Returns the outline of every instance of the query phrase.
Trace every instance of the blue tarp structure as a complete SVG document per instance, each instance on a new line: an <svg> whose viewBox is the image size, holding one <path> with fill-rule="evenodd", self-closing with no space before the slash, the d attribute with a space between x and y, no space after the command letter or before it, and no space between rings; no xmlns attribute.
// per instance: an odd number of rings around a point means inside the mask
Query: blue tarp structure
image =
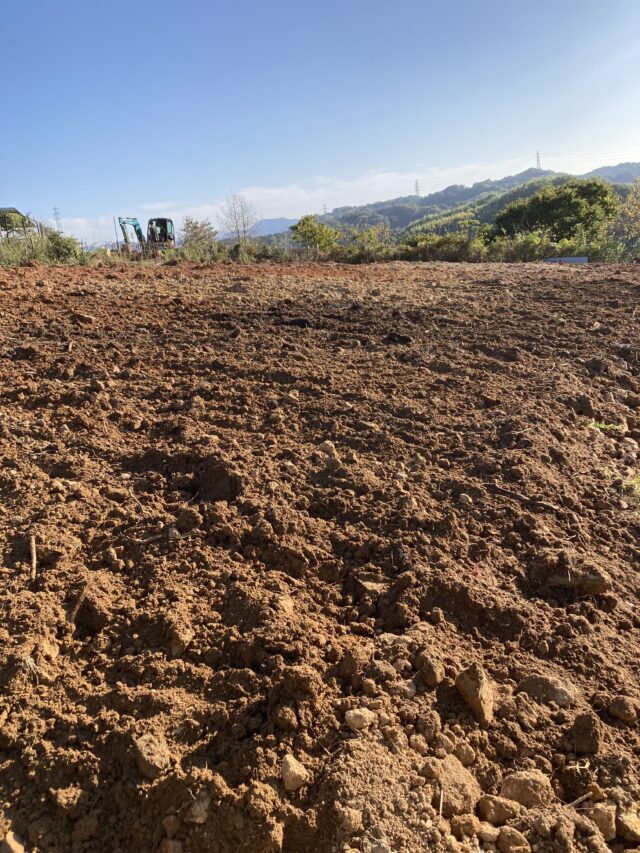
<svg viewBox="0 0 640 853"><path fill-rule="evenodd" d="M588 257L578 256L580 257L561 257L549 258L545 259L545 262L550 263L572 263L579 264L588 263Z"/></svg>

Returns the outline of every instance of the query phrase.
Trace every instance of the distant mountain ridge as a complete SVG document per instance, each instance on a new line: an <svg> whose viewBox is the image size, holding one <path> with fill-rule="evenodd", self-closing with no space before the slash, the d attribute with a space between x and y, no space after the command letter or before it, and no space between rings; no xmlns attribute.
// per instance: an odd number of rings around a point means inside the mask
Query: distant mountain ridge
<svg viewBox="0 0 640 853"><path fill-rule="evenodd" d="M280 233L287 231L290 227L298 222L298 218L294 218L278 217L279 218L262 219L258 221L252 230L253 236L263 236Z"/></svg>
<svg viewBox="0 0 640 853"><path fill-rule="evenodd" d="M597 168L580 177L588 178L593 177L600 177L612 183L627 184L633 184L640 176L640 163L634 162L627 162L612 166L605 166Z"/></svg>
<svg viewBox="0 0 640 853"><path fill-rule="evenodd" d="M479 221L491 221L486 217L497 212L509 201L500 202L498 197L526 184L528 190L514 197L531 194L538 189L540 181L563 181L573 177L590 178L599 177L613 184L624 185L631 184L640 177L640 162L628 162L612 166L599 167L579 176L547 170L531 168L519 173L498 179L489 179L470 185L454 184L424 196L411 195L357 206L342 206L318 217L322 222L335 227L349 226L363 228L379 225L386 225L396 232L403 231L420 223L457 211L462 212L463 206L471 206L475 209L484 206ZM282 218L260 220L256 227L255 236L267 236L284 232L299 220Z"/></svg>

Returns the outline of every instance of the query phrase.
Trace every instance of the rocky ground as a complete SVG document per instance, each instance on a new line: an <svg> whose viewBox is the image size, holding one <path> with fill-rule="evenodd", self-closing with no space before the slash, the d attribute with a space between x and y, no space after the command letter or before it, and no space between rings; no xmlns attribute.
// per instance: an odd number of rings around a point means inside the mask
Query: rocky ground
<svg viewBox="0 0 640 853"><path fill-rule="evenodd" d="M640 272L639 268L399 264L367 266L161 266L0 270L0 797L2 850L103 853L247 853L469 851L616 851L640 849L638 576L640 571Z"/></svg>

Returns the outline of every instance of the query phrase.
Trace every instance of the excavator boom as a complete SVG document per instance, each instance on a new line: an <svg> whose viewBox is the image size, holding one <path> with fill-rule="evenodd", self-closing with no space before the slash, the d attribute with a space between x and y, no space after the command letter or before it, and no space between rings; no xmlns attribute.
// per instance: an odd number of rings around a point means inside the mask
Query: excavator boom
<svg viewBox="0 0 640 853"><path fill-rule="evenodd" d="M129 225L134 230L137 240L141 247L144 247L145 243L145 237L139 222L137 218L118 217L118 221L122 231L125 245L129 248L131 243L128 227Z"/></svg>

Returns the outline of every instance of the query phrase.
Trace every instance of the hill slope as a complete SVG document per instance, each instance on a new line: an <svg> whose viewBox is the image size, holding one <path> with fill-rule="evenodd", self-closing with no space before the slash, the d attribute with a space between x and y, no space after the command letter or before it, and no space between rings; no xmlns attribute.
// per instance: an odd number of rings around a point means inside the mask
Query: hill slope
<svg viewBox="0 0 640 853"><path fill-rule="evenodd" d="M454 184L424 196L409 195L363 205L345 206L339 207L317 218L334 227L350 227L365 228L378 225L388 226L395 232L415 229L442 219L442 229L447 230L445 226L447 217L473 216L483 222L491 222L496 213L513 200L533 194L544 181L561 182L571 177L593 178L598 177L616 185L620 194L625 195L624 185L630 185L640 177L640 162L629 162L611 166L603 166L579 176L548 170L539 170L531 168L517 174L478 182L471 185ZM281 218L260 220L256 225L255 236L266 237L284 232L299 219Z"/></svg>
<svg viewBox="0 0 640 853"><path fill-rule="evenodd" d="M520 173L495 180L487 180L475 183L471 187L458 184L451 185L442 190L423 196L407 196L360 206L348 206L337 208L319 219L333 226L347 226L366 227L382 224L387 225L395 231L402 230L415 221L424 217L442 213L464 203L468 203L493 193L501 193L529 181L534 178L557 174L548 170L529 169Z"/></svg>
<svg viewBox="0 0 640 853"><path fill-rule="evenodd" d="M334 227L352 227L365 228L377 225L386 225L396 233L450 214L461 214L465 208L476 218L483 222L491 222L496 213L516 198L533 194L545 180L561 182L571 177L599 177L616 184L621 195L625 195L624 186L633 183L640 175L640 163L629 162L611 166L604 166L579 176L547 170L528 169L522 172L498 179L477 182L469 186L454 184L425 196L410 195L363 205L338 207L318 219Z"/></svg>

